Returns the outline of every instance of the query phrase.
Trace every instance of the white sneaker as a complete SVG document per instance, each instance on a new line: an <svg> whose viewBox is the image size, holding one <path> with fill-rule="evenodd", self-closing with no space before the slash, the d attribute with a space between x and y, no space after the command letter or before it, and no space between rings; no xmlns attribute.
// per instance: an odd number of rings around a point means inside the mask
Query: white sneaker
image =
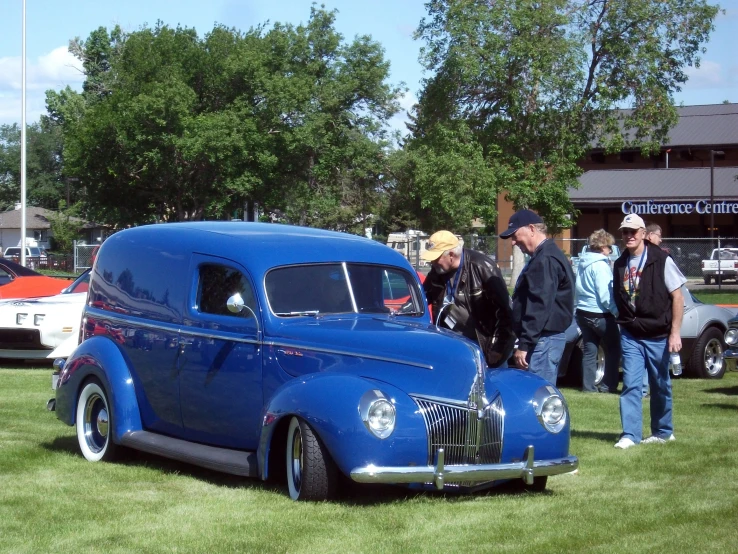
<svg viewBox="0 0 738 554"><path fill-rule="evenodd" d="M636 445L636 443L629 438L625 437L623 437L615 444L615 448L623 449L627 449Z"/></svg>
<svg viewBox="0 0 738 554"><path fill-rule="evenodd" d="M643 444L663 444L667 442L674 441L676 440L674 434L671 434L667 439L661 438L657 436L651 436L647 438L642 441Z"/></svg>

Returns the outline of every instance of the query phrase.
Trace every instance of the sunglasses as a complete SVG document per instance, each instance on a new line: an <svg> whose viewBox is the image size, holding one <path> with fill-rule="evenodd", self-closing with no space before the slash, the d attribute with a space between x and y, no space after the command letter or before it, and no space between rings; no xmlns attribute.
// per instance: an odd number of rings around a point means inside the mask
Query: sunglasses
<svg viewBox="0 0 738 554"><path fill-rule="evenodd" d="M639 230L630 229L628 228L623 228L625 229L621 229L622 236L623 235L635 235L637 234Z"/></svg>

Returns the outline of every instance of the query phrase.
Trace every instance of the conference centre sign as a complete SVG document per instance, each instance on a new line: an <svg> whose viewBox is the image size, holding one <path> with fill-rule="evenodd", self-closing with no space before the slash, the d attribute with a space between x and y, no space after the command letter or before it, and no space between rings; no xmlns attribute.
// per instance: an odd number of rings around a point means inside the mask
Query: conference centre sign
<svg viewBox="0 0 738 554"><path fill-rule="evenodd" d="M694 213L701 214L738 214L738 202L729 202L723 201L710 203L709 200L699 200L695 202L658 202L653 200L649 200L645 202L626 201L622 203L621 208L624 214L652 215L667 214L690 214Z"/></svg>

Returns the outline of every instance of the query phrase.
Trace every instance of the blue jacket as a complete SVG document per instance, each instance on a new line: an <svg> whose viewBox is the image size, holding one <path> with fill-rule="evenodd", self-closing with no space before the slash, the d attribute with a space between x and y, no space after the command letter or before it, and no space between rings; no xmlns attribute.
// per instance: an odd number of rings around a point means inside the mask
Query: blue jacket
<svg viewBox="0 0 738 554"><path fill-rule="evenodd" d="M576 293L576 309L592 313L611 313L617 317L618 312L613 295L613 273L607 256L601 253L593 252L585 252L580 258L577 270Z"/></svg>

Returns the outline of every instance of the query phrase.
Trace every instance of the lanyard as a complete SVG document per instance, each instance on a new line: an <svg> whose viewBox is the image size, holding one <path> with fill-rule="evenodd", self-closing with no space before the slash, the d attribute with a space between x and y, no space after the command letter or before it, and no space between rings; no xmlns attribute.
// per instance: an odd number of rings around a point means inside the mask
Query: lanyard
<svg viewBox="0 0 738 554"><path fill-rule="evenodd" d="M453 279L454 282L452 286L450 278L446 283L446 295L449 300L449 302L453 302L458 286L460 278L461 273L463 268L464 257L464 253L462 249L459 266Z"/></svg>
<svg viewBox="0 0 738 554"><path fill-rule="evenodd" d="M638 273L641 271L646 254L646 250L644 249L636 269L635 276L631 271L631 267L629 262L628 267L629 293L630 300L632 300L635 294L637 289L640 285L640 278L638 278Z"/></svg>

